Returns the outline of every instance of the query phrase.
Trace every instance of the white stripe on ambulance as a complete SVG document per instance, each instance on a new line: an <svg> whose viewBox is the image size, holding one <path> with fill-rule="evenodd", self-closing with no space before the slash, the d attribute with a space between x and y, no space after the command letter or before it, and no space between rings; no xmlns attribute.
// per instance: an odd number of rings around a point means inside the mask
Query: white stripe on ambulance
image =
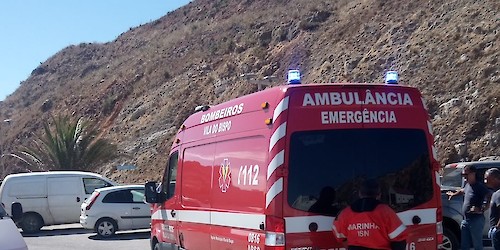
<svg viewBox="0 0 500 250"><path fill-rule="evenodd" d="M152 214L151 219L154 220L165 220L185 222L209 225L223 226L256 230L260 230L261 224L265 222L265 215L261 214L252 214L208 211L188 210L175 210L176 216L172 218L171 214L172 210L157 210Z"/></svg>
<svg viewBox="0 0 500 250"><path fill-rule="evenodd" d="M309 228L309 224L313 222L317 224L318 228L317 232L328 231L332 231L332 228L334 217L322 216L303 216L299 217L285 217L286 233L306 233L310 232ZM398 213L398 217L400 218L404 225L409 226L414 225L412 221L413 217L418 216L421 220L419 225L432 224L436 223L436 208L431 208L429 209L418 209L410 210Z"/></svg>
<svg viewBox="0 0 500 250"><path fill-rule="evenodd" d="M154 220L166 220L186 222L220 226L257 230L262 230L260 225L265 222L265 214L249 214L241 213L219 212L208 211L186 210L175 210L176 217L171 216L171 210L156 210L151 217ZM324 216L301 216L297 217L285 217L286 233L310 233L309 224L315 222L318 226L317 232L321 232L332 231L334 217ZM413 225L412 218L417 216L422 220L418 225L432 224L436 223L436 208L430 208L428 209L416 209L398 213L398 215L404 225L408 226Z"/></svg>
<svg viewBox="0 0 500 250"><path fill-rule="evenodd" d="M274 183L266 194L266 208L268 208L271 202L277 195L283 191L283 177L281 177Z"/></svg>
<svg viewBox="0 0 500 250"><path fill-rule="evenodd" d="M268 166L267 179L268 180L277 168L281 166L284 162L284 150L281 150L271 161Z"/></svg>
<svg viewBox="0 0 500 250"><path fill-rule="evenodd" d="M286 133L286 122L282 124L281 124L272 135L270 139L269 148L269 152L271 151L276 144L281 138L285 137Z"/></svg>
<svg viewBox="0 0 500 250"><path fill-rule="evenodd" d="M282 113L286 110L288 109L289 103L289 98L288 96L284 98L279 102L279 103L275 109L273 113L273 121L277 121L276 120L279 116Z"/></svg>

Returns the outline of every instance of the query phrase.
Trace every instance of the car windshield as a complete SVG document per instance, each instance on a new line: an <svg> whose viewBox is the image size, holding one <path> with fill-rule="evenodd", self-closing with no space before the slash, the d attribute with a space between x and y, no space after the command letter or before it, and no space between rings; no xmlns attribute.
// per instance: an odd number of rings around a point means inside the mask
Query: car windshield
<svg viewBox="0 0 500 250"><path fill-rule="evenodd" d="M441 185L444 186L448 187L461 188L462 186L462 178L461 174L462 170L461 168L457 168L445 167L443 171L443 173L441 181Z"/></svg>
<svg viewBox="0 0 500 250"><path fill-rule="evenodd" d="M288 200L289 205L295 209L312 212L318 207L313 205L320 199L328 200L324 203L335 204L339 210L351 203L357 196L358 187L361 181L366 178L375 178L382 185L382 201L388 204L398 212L410 209L430 200L433 195L432 175L426 138L424 131L415 129L345 129L343 130L308 131L296 132L291 136L289 165ZM319 207L317 213L330 214L336 214L333 210L323 213Z"/></svg>

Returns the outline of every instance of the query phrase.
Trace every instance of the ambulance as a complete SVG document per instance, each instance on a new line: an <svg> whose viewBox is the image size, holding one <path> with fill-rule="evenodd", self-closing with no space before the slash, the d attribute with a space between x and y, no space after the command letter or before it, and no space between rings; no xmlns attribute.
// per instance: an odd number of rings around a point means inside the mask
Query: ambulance
<svg viewBox="0 0 500 250"><path fill-rule="evenodd" d="M331 226L338 212L356 199L360 182L367 178L374 178L381 184L382 192L381 200L395 210L409 232L406 249L437 249L442 239L442 224L439 169L429 116L423 98L417 89L397 84L397 72L388 72L385 83L377 84L360 83L316 84L300 84L300 71L289 71L288 84L270 88L213 106L202 106L184 122L176 134L161 183L151 182L146 183L146 201L151 204L152 213L151 232L151 249L218 250L222 249L261 250L286 250L346 249L335 241Z"/></svg>

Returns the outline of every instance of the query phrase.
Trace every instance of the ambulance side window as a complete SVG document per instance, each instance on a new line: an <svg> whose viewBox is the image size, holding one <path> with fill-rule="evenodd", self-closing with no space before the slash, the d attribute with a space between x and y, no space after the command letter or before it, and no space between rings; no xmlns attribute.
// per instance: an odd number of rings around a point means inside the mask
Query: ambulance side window
<svg viewBox="0 0 500 250"><path fill-rule="evenodd" d="M168 165L165 171L165 173L162 182L162 192L165 196L166 200L167 199L171 198L174 194L175 192L175 188L178 163L178 152L173 152L170 157Z"/></svg>

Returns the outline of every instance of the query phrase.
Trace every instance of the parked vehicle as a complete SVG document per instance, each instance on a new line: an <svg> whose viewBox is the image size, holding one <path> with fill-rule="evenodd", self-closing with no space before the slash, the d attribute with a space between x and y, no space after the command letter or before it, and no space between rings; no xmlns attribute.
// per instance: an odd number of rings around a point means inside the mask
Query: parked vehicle
<svg viewBox="0 0 500 250"><path fill-rule="evenodd" d="M21 204L24 212L22 218L19 223L24 232L29 233L33 233L39 231L43 225L50 225L71 223L75 223L79 222L80 209L81 203L90 196L93 191L97 188L117 185L114 182L98 174L86 172L68 171L55 171L53 172L39 172L16 174L12 174L7 176L0 187L0 201L5 207L8 212L11 208L12 203L17 202Z"/></svg>
<svg viewBox="0 0 500 250"><path fill-rule="evenodd" d="M100 237L108 237L112 236L119 230L142 229L150 227L151 217L150 205L144 202L144 185L124 185L119 186L96 189L92 194L90 198L81 205L80 224L87 229L93 229Z"/></svg>
<svg viewBox="0 0 500 250"><path fill-rule="evenodd" d="M17 227L11 218L7 213L3 205L0 204L0 250L28 250L27 246L22 236ZM22 213L22 210L19 210L20 214L19 215L20 217Z"/></svg>
<svg viewBox="0 0 500 250"><path fill-rule="evenodd" d="M439 164L436 159L429 117L420 93L415 88L391 84L300 84L296 79L288 85L270 88L211 107L202 106L183 123L175 136L159 193L155 182L146 183L146 200L152 204L151 249L214 249L275 249L343 249L342 245L335 242L331 231L335 214L357 197L358 186L363 178L376 178L383 188L382 201L390 205L409 229L408 249L437 249L442 235L439 182ZM318 209L315 202L327 199L324 207Z"/></svg>
<svg viewBox="0 0 500 250"><path fill-rule="evenodd" d="M443 249L459 249L460 243L460 224L463 218L462 209L463 199L463 195L454 196L450 201L448 198L447 191L455 191L462 188L465 184L461 174L464 167L470 165L475 166L477 170L477 180L483 180L485 171L490 168L500 168L500 161L473 161L471 162L459 162L446 165L443 169L441 181L442 202L444 234L443 241ZM489 217L490 211L489 209L483 214L486 218L485 226L483 230L484 242L488 244L491 242L487 238L487 233L489 229Z"/></svg>

